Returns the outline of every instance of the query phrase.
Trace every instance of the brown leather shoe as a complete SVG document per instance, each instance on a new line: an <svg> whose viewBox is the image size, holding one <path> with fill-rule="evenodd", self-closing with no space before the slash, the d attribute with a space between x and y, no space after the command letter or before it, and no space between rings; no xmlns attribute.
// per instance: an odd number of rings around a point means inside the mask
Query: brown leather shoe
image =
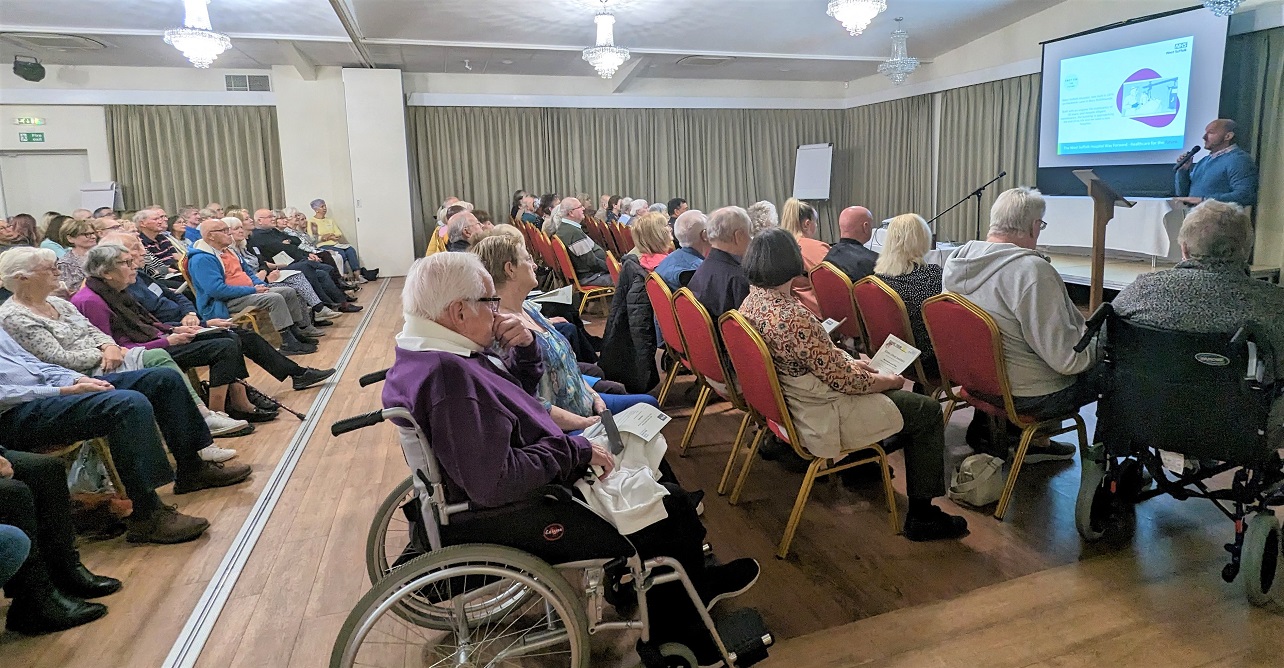
<svg viewBox="0 0 1284 668"><path fill-rule="evenodd" d="M205 489L229 486L242 482L250 476L252 468L248 465L231 462L216 463L212 462L203 462L202 467L190 473L179 472L173 487L174 494L185 494Z"/></svg>
<svg viewBox="0 0 1284 668"><path fill-rule="evenodd" d="M133 543L175 544L195 540L210 526L208 520L179 513L176 506L163 505L148 517L136 519L132 516L126 519L127 530L127 541Z"/></svg>

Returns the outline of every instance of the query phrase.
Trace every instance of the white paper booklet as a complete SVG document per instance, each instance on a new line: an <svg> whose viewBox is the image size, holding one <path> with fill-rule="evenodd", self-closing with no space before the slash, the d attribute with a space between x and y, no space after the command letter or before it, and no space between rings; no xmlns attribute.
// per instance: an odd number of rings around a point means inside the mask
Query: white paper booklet
<svg viewBox="0 0 1284 668"><path fill-rule="evenodd" d="M847 318L845 318L839 321L836 321L830 318L823 321L822 324L827 334L831 335L841 325L846 322Z"/></svg>
<svg viewBox="0 0 1284 668"><path fill-rule="evenodd" d="M532 301L539 303L550 303L571 304L573 295L572 292L572 286L568 285L561 288L544 293L531 298Z"/></svg>
<svg viewBox="0 0 1284 668"><path fill-rule="evenodd" d="M277 265L284 266L293 263L293 259L286 253L283 251L275 255L272 259L272 263Z"/></svg>
<svg viewBox="0 0 1284 668"><path fill-rule="evenodd" d="M346 249L351 248L351 244L342 243L344 244L333 244L332 246L333 248L342 249Z"/></svg>
<svg viewBox="0 0 1284 668"><path fill-rule="evenodd" d="M868 364L879 372L891 374L901 374L919 357L921 351L893 335L889 335L885 342Z"/></svg>
<svg viewBox="0 0 1284 668"><path fill-rule="evenodd" d="M302 273L298 270L293 270L283 269L278 271L279 275L278 277L278 281L283 281L297 274Z"/></svg>
<svg viewBox="0 0 1284 668"><path fill-rule="evenodd" d="M630 433L649 443L670 422L672 418L656 407L644 403L640 403L630 407L624 411L613 416L618 431L622 433ZM605 428L599 422L583 432L586 438L592 438L605 434Z"/></svg>

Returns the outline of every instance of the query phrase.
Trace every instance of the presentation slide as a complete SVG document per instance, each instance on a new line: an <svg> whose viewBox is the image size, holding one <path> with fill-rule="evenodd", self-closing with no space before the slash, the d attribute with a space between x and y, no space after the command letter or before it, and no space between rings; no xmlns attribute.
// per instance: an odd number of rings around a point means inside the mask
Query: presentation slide
<svg viewBox="0 0 1284 668"><path fill-rule="evenodd" d="M1057 131L1057 154L1064 155L1175 150L1184 149L1188 98L1194 37L1188 36L1062 60L1060 70L1060 88Z"/></svg>

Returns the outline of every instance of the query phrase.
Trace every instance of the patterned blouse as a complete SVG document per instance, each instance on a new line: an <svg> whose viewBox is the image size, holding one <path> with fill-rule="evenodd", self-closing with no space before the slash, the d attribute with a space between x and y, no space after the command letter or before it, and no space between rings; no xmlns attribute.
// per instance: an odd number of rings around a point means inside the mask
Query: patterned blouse
<svg viewBox="0 0 1284 668"><path fill-rule="evenodd" d="M593 414L594 397L579 370L576 358L570 344L541 313L537 304L527 301L522 304L524 310L544 331L533 331L545 370L535 394L547 410L552 406L556 406L576 415L586 417Z"/></svg>
<svg viewBox="0 0 1284 668"><path fill-rule="evenodd" d="M873 380L871 374L859 366L854 358L832 343L819 320L793 296L785 296L775 291L753 286L738 310L761 335L771 353L777 373L796 378L811 373L836 391L851 395L868 393Z"/></svg>
<svg viewBox="0 0 1284 668"><path fill-rule="evenodd" d="M0 305L0 324L18 344L42 361L86 374L98 367L102 360L101 346L117 344L110 336L98 329L68 301L52 296L47 300L58 312L58 319L50 319L19 304L12 298Z"/></svg>
<svg viewBox="0 0 1284 668"><path fill-rule="evenodd" d="M84 282L86 275L84 268L87 256L78 256L74 250L70 250L61 257L57 259L55 265L59 271L59 279L66 288L70 294L74 294Z"/></svg>
<svg viewBox="0 0 1284 668"><path fill-rule="evenodd" d="M920 264L908 273L896 276L877 274L878 278L882 280L898 294L904 302L909 318L916 345L922 352L922 358L934 357L931 342L922 317L922 304L928 298L941 293L943 269L940 265L930 264Z"/></svg>

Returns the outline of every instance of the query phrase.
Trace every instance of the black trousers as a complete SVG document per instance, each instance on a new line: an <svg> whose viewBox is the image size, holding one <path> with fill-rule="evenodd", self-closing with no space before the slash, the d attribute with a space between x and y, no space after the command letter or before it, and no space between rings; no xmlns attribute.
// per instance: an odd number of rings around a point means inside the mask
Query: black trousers
<svg viewBox="0 0 1284 668"><path fill-rule="evenodd" d="M235 337L239 342L240 350L244 357L254 362L278 380L284 380L289 377L293 377L304 372L303 367L279 352L268 342L252 330L236 329L210 334L213 335Z"/></svg>
<svg viewBox="0 0 1284 668"><path fill-rule="evenodd" d="M66 483L66 473L61 460L51 456L7 450L1 453L14 467L13 479L0 479L0 522L20 528L30 538L31 548L26 561L5 586L5 592L11 599L45 596L52 586L48 571L68 569L76 558L74 550L74 530L71 522L69 493Z"/></svg>
<svg viewBox="0 0 1284 668"><path fill-rule="evenodd" d="M239 379L247 378L248 374L240 348L239 342L235 337L219 337L198 339L178 346L172 346L166 349L179 367L185 370L195 367L206 366L210 367L209 380L211 387L219 387L230 384Z"/></svg>
<svg viewBox="0 0 1284 668"><path fill-rule="evenodd" d="M288 269L301 271L318 295L329 306L338 305L349 301L339 286L340 277L334 268L323 263L304 259L295 262L287 266Z"/></svg>

